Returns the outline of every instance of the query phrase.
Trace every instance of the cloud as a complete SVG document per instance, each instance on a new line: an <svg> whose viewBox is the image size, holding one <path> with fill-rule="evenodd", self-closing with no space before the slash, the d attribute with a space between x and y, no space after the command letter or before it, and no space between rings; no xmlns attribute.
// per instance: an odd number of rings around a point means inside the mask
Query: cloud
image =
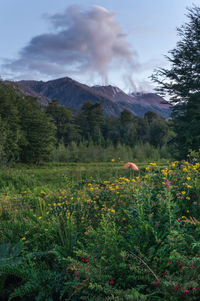
<svg viewBox="0 0 200 301"><path fill-rule="evenodd" d="M69 6L64 13L58 14L48 17L48 20L52 26L52 32L47 33L36 36L31 39L28 45L23 48L19 53L19 58L3 65L5 68L19 74L31 74L56 77L68 74L97 74L106 80L109 68L115 68L128 67L131 72L139 67L137 59L137 53L132 50L131 46L126 39L127 35L123 32L119 23L115 19L115 13L108 10L100 6L93 6L90 10L84 11L78 6Z"/></svg>

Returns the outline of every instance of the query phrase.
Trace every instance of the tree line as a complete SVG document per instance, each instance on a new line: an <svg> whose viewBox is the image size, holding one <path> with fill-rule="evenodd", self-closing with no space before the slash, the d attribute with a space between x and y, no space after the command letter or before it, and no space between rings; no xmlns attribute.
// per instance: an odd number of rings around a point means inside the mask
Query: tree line
<svg viewBox="0 0 200 301"><path fill-rule="evenodd" d="M119 117L110 116L105 118L101 105L97 103L93 104L89 101L84 104L79 112L72 112L65 107L60 105L58 100L54 100L46 107L42 107L34 97L21 95L12 88L0 82L0 156L1 162L11 162L38 163L44 160L51 160L53 152L61 144L67 147L73 142L78 145L82 143L87 146L91 145L101 146L102 149L111 146L116 147L120 144L132 147L141 142L148 143L156 148L162 147L173 137L173 133L169 126L169 122L165 121L165 119L153 112L147 112L144 117L132 116L130 112L126 110L122 111Z"/></svg>

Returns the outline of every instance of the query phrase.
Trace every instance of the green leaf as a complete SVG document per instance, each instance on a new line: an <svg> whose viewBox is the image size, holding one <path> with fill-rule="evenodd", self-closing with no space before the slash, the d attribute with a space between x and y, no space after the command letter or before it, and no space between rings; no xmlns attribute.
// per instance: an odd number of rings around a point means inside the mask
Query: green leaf
<svg viewBox="0 0 200 301"><path fill-rule="evenodd" d="M0 267L4 266L5 265L14 265L19 264L22 262L21 251L21 245L19 244L6 243L0 245Z"/></svg>

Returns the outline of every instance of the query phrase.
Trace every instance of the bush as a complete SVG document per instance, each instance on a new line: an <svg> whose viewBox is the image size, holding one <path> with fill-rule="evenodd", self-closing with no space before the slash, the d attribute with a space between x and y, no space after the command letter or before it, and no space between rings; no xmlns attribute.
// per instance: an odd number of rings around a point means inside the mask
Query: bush
<svg viewBox="0 0 200 301"><path fill-rule="evenodd" d="M14 196L2 195L0 214L0 250L4 250L3 261L0 265L0 297L4 300L15 298L22 300L32 299L41 300L186 300L189 296L191 301L199 299L200 235L200 209L199 205L200 197L200 151L189 154L188 161L172 162L166 168L161 168L154 162L149 163L144 172L129 173L124 177L124 170L121 175L97 180L91 177L81 180L77 183L66 182L66 188L55 192L51 191L47 192L41 191L37 197L31 192L18 194Z"/></svg>

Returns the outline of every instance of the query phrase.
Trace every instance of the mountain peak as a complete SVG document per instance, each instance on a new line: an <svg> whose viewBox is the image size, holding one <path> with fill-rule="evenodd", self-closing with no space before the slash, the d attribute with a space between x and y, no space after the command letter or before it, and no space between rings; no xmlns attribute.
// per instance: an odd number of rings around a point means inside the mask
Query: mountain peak
<svg viewBox="0 0 200 301"><path fill-rule="evenodd" d="M54 99L58 99L61 105L68 107L72 107L79 110L82 106L84 102L89 101L93 103L100 103L106 115L110 115L119 116L121 111L125 109L129 110L133 115L142 116L148 111L153 111L161 115L166 118L168 118L170 114L170 106L163 98L156 94L152 93L145 93L141 92L128 94L123 91L118 87L111 85L102 86L98 85L90 87L87 85L83 84L68 77L64 77L58 79L47 81L24 80L13 83L18 86L22 92L27 95L31 95L38 98L42 104L48 104L48 102Z"/></svg>

